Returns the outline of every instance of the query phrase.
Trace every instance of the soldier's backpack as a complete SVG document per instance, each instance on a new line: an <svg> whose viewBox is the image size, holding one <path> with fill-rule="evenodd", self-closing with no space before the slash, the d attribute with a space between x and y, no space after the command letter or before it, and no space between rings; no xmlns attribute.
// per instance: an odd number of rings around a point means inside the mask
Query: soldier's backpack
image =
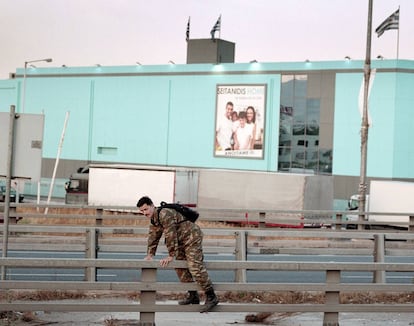
<svg viewBox="0 0 414 326"><path fill-rule="evenodd" d="M188 221L194 222L198 219L199 215L200 214L196 211L186 206L176 203L167 203L163 201L162 201L157 209L159 215L161 209L166 208L174 209L185 217L185 220L190 220Z"/></svg>

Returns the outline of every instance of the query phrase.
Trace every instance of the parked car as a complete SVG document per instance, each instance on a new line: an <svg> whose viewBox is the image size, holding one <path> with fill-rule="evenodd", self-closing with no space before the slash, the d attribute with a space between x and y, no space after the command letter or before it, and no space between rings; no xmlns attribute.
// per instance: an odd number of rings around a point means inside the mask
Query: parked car
<svg viewBox="0 0 414 326"><path fill-rule="evenodd" d="M0 202L4 202L6 197L6 186L2 185L0 187ZM15 203L16 201L16 191L13 189L11 189L10 194L10 202ZM23 194L19 194L18 202L21 203L24 201L24 196Z"/></svg>

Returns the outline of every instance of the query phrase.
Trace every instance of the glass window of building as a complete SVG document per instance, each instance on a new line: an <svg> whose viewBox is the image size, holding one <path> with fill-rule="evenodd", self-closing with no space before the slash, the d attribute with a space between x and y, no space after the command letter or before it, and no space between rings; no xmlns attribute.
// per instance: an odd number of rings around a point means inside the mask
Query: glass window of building
<svg viewBox="0 0 414 326"><path fill-rule="evenodd" d="M319 148L321 142L320 135L321 98L322 90L317 95L309 94L308 87L309 81L323 88L322 75L282 75L279 130L278 171L282 172L323 173L332 173L332 148ZM323 143L331 144L333 140L329 139ZM326 108L332 110L334 108Z"/></svg>

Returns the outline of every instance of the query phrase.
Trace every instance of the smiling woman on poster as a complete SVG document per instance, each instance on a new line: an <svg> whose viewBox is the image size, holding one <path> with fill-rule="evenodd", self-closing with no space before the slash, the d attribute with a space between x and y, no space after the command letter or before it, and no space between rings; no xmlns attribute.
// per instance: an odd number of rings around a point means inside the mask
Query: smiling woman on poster
<svg viewBox="0 0 414 326"><path fill-rule="evenodd" d="M252 137L251 137L249 149L253 149L256 138L256 128L257 130L256 123L256 114L255 110L252 106L248 106L246 110L246 123L251 130Z"/></svg>

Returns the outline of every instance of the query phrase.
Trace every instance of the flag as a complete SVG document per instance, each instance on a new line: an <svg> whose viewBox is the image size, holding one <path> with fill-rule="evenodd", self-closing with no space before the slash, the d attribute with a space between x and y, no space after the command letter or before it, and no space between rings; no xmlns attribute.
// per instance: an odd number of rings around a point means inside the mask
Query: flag
<svg viewBox="0 0 414 326"><path fill-rule="evenodd" d="M399 29L399 9L398 9L386 19L377 27L375 31L378 35L376 36L380 37L386 30L395 29Z"/></svg>
<svg viewBox="0 0 414 326"><path fill-rule="evenodd" d="M190 37L190 16L188 19L186 33L186 40L188 43L188 41Z"/></svg>
<svg viewBox="0 0 414 326"><path fill-rule="evenodd" d="M211 38L214 39L214 36L216 31L220 31L221 27L221 15L220 15L212 29L210 33L211 34Z"/></svg>

